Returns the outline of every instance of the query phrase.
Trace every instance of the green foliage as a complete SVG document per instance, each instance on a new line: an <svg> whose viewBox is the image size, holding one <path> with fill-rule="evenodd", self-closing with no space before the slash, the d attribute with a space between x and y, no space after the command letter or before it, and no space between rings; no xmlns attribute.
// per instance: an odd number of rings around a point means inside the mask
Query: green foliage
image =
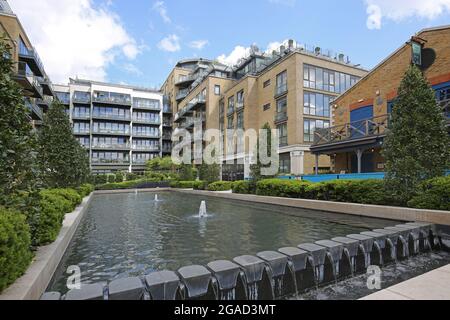
<svg viewBox="0 0 450 320"><path fill-rule="evenodd" d="M259 139L258 139L256 148L255 152L255 156L257 156L257 162L254 164L250 165L250 177L252 181L256 184L260 180L273 178L273 176L270 176L262 175L261 170L263 168L270 167L270 165L264 165L261 163L259 155L260 151ZM272 141L271 128L270 126L267 122L262 128L263 130L267 130L268 134L267 135L267 154L270 158L271 154L271 147Z"/></svg>
<svg viewBox="0 0 450 320"><path fill-rule="evenodd" d="M49 193L53 194L58 195L69 201L72 205L72 209L68 212L73 211L74 208L80 204L81 204L82 198L78 191L74 189L66 188L68 189L51 189L42 191L41 194L44 193Z"/></svg>
<svg viewBox="0 0 450 320"><path fill-rule="evenodd" d="M127 173L126 176L126 181L130 181L137 180L139 176L135 173ZM106 183L107 182L106 180L102 183Z"/></svg>
<svg viewBox="0 0 450 320"><path fill-rule="evenodd" d="M158 179L147 178L143 178L143 179L132 180L130 181L126 181L118 183L109 183L98 185L94 188L97 190L110 190L131 189L136 189L148 183L157 183L162 181Z"/></svg>
<svg viewBox="0 0 450 320"><path fill-rule="evenodd" d="M95 181L95 185L98 185L107 183L108 178L107 175L96 175L94 179Z"/></svg>
<svg viewBox="0 0 450 320"><path fill-rule="evenodd" d="M450 142L446 127L445 120L442 110L436 101L435 94L420 70L415 66L411 66L404 76L398 91L398 97L393 108L390 128L384 141L383 154L386 160L386 184L388 192L401 203L405 204L416 192L421 182L432 178L441 176L450 163Z"/></svg>
<svg viewBox="0 0 450 320"><path fill-rule="evenodd" d="M199 186L196 188L201 188L202 185L204 185L204 182L200 181L174 181L170 183L170 187L172 188L187 189L191 189L197 186Z"/></svg>
<svg viewBox="0 0 450 320"><path fill-rule="evenodd" d="M36 237L35 241L37 245L43 245L51 243L56 240L57 237L61 228L65 213L72 211L73 206L71 202L60 195L55 194L50 191L46 190L41 192L40 209L40 213L35 237Z"/></svg>
<svg viewBox="0 0 450 320"><path fill-rule="evenodd" d="M261 180L256 183L256 195L273 196L279 197L298 198L304 198L306 194L306 189L309 185L309 183L304 181L296 180L265 179L267 180Z"/></svg>
<svg viewBox="0 0 450 320"><path fill-rule="evenodd" d="M179 170L179 179L183 181L192 181L196 179L196 175L194 175L194 171L192 165L188 164L182 164Z"/></svg>
<svg viewBox="0 0 450 320"><path fill-rule="evenodd" d="M218 181L208 185L208 190L213 191L225 191L232 190L232 184L234 183L227 181Z"/></svg>
<svg viewBox="0 0 450 320"><path fill-rule="evenodd" d="M35 156L36 141L29 118L30 111L26 108L21 90L17 83L13 78L13 62L11 58L11 46L5 41L3 37L0 37L0 204L7 202L5 198L19 190L30 190L36 187L38 180L38 169L36 165Z"/></svg>
<svg viewBox="0 0 450 320"><path fill-rule="evenodd" d="M119 182L119 183L124 181L124 176L122 172L117 172L115 175L115 182Z"/></svg>
<svg viewBox="0 0 450 320"><path fill-rule="evenodd" d="M198 171L200 180L205 181L209 184L219 180L220 178L220 168L219 164L210 164L202 163L199 167Z"/></svg>
<svg viewBox="0 0 450 320"><path fill-rule="evenodd" d="M194 182L193 186L194 190L206 190L208 186L208 183L205 181L201 181L202 180L198 181L194 181Z"/></svg>
<svg viewBox="0 0 450 320"><path fill-rule="evenodd" d="M167 156L162 158L158 157L152 159L147 162L146 167L146 171L151 172L159 171L166 172L175 172L179 167L180 166L174 164L170 156Z"/></svg>
<svg viewBox="0 0 450 320"><path fill-rule="evenodd" d="M81 197L83 198L91 194L95 189L95 187L91 184L84 184L79 187L78 188L77 190Z"/></svg>
<svg viewBox="0 0 450 320"><path fill-rule="evenodd" d="M26 217L18 212L13 211L0 207L0 292L6 288L25 272L31 261L33 256L30 250L31 241L29 227L26 221Z"/></svg>
<svg viewBox="0 0 450 320"><path fill-rule="evenodd" d="M249 181L235 181L234 183L233 181L232 187L233 193L240 194L251 194L255 193L254 187L254 183Z"/></svg>
<svg viewBox="0 0 450 320"><path fill-rule="evenodd" d="M426 209L445 210L450 211L450 176L445 177L440 177L432 179L421 184L418 189L418 194L411 199L408 203L408 206L413 208Z"/></svg>
<svg viewBox="0 0 450 320"><path fill-rule="evenodd" d="M116 175L114 174L108 174L107 177L107 183L115 183L116 181Z"/></svg>
<svg viewBox="0 0 450 320"><path fill-rule="evenodd" d="M46 186L53 188L77 187L86 182L89 175L89 160L87 152L79 143L73 135L71 126L68 115L65 112L65 107L55 100L52 104L44 118L44 122L39 135L39 150L38 157Z"/></svg>

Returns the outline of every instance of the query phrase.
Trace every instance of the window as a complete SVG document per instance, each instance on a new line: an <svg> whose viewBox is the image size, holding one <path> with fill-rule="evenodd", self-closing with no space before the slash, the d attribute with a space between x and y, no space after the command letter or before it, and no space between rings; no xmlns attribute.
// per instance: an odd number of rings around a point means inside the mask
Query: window
<svg viewBox="0 0 450 320"><path fill-rule="evenodd" d="M284 98L277 100L277 113L282 113L287 111L287 99L285 96Z"/></svg>
<svg viewBox="0 0 450 320"><path fill-rule="evenodd" d="M245 113L241 112L237 114L237 129L243 129L244 127L244 114Z"/></svg>
<svg viewBox="0 0 450 320"><path fill-rule="evenodd" d="M285 71L277 75L276 94L276 95L280 95L286 92L287 92L287 71Z"/></svg>
<svg viewBox="0 0 450 320"><path fill-rule="evenodd" d="M269 102L267 105L266 103L263 107L263 111L266 111L270 109L271 108L271 104Z"/></svg>
<svg viewBox="0 0 450 320"><path fill-rule="evenodd" d="M215 95L220 95L221 93L221 89L220 85L215 85L214 87L214 91Z"/></svg>
<svg viewBox="0 0 450 320"><path fill-rule="evenodd" d="M287 123L284 123L284 124L277 126L279 138L279 145L281 146L285 146L288 144L287 129Z"/></svg>
<svg viewBox="0 0 450 320"><path fill-rule="evenodd" d="M234 129L234 122L233 124L234 117L232 116L227 118L229 119L228 120L227 129Z"/></svg>
<svg viewBox="0 0 450 320"><path fill-rule="evenodd" d="M279 154L279 173L282 173L289 174L291 171L290 153Z"/></svg>
<svg viewBox="0 0 450 320"><path fill-rule="evenodd" d="M243 107L244 105L244 91L242 90L237 93L237 107L238 109Z"/></svg>
<svg viewBox="0 0 450 320"><path fill-rule="evenodd" d="M329 128L330 124L330 122L326 120L321 120L305 119L304 122L304 141L307 142L314 142L314 132L316 128L322 129L323 128Z"/></svg>
<svg viewBox="0 0 450 320"><path fill-rule="evenodd" d="M230 97L228 99L228 114L233 113L234 111L234 96Z"/></svg>
<svg viewBox="0 0 450 320"><path fill-rule="evenodd" d="M270 86L271 82L270 78L269 80L265 81L263 84L263 88L265 88L269 86Z"/></svg>
<svg viewBox="0 0 450 320"><path fill-rule="evenodd" d="M310 92L304 91L304 114L311 115L326 117L330 117L330 103L334 97L326 95Z"/></svg>
<svg viewBox="0 0 450 320"><path fill-rule="evenodd" d="M352 87L361 78L343 73L337 72L331 70L304 64L303 70L304 87L314 89L326 91L336 93L342 93Z"/></svg>

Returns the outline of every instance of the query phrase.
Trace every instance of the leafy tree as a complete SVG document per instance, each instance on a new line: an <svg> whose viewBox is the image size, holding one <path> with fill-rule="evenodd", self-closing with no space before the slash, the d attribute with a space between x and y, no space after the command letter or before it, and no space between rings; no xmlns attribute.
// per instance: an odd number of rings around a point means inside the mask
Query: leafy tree
<svg viewBox="0 0 450 320"><path fill-rule="evenodd" d="M263 179L268 179L273 177L271 176L263 176L261 173L261 168L262 168L266 167L260 162L259 153L260 149L259 140L258 138L256 149L255 147L255 156L257 156L257 161L256 163L251 165L250 168L250 176L253 183L255 183ZM267 130L267 147L268 149L267 153L270 158L271 154L271 147L272 139L271 128L270 126L267 122L262 128L263 130ZM267 165L268 168L271 165Z"/></svg>
<svg viewBox="0 0 450 320"><path fill-rule="evenodd" d="M43 178L47 187L55 188L56 187L77 187L86 181L89 175L89 159L86 151L79 143L73 135L69 118L65 112L64 106L58 102L54 101L45 116L44 123L39 135L39 162L43 174Z"/></svg>
<svg viewBox="0 0 450 320"><path fill-rule="evenodd" d="M411 66L405 74L398 91L398 97L394 105L391 117L390 127L383 145L383 155L386 160L386 189L401 204L405 204L415 193L419 184L423 181L443 175L444 171L450 163L450 142L446 128L444 115L436 100L434 91L429 85L419 69L415 66Z"/></svg>
<svg viewBox="0 0 450 320"><path fill-rule="evenodd" d="M2 38L0 38L0 189L0 203L4 203L8 197L12 195L19 190L32 190L38 182L38 169L35 165L35 153L36 141L29 116L29 111L25 106L22 92L18 84L12 79L14 66L11 58L11 46Z"/></svg>
<svg viewBox="0 0 450 320"><path fill-rule="evenodd" d="M194 170L191 164L182 164L179 170L179 177L180 181L192 181L196 179L196 175L194 174Z"/></svg>
<svg viewBox="0 0 450 320"><path fill-rule="evenodd" d="M178 166L174 164L170 156L165 156L167 157L157 157L152 159L147 162L146 166L146 170L149 172L156 172L154 171L163 172L175 172L178 167Z"/></svg>
<svg viewBox="0 0 450 320"><path fill-rule="evenodd" d="M216 163L212 164L210 164L202 163L199 167L199 179L206 182L208 184L210 184L219 180L220 178L220 165Z"/></svg>

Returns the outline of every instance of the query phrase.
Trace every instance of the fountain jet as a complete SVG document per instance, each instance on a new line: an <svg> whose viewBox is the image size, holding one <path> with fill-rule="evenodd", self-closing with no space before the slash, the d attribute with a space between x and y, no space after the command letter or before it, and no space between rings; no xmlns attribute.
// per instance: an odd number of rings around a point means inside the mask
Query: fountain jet
<svg viewBox="0 0 450 320"><path fill-rule="evenodd" d="M207 215L206 205L206 201L202 201L199 209L198 217L201 218L205 218Z"/></svg>

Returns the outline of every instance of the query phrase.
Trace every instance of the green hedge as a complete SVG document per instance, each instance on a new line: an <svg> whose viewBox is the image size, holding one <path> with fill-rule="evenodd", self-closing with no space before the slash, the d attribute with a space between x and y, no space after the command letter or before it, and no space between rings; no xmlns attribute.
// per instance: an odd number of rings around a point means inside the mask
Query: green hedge
<svg viewBox="0 0 450 320"><path fill-rule="evenodd" d="M215 182L208 185L208 190L213 191L227 191L232 190L232 182L226 181L217 181L219 182Z"/></svg>
<svg viewBox="0 0 450 320"><path fill-rule="evenodd" d="M141 185L148 183L151 183L162 182L158 179L153 179L145 178L147 179L143 179L128 181L126 181L118 183L110 183L99 185L98 185L94 188L97 190L112 190L129 189L133 189L137 188Z"/></svg>
<svg viewBox="0 0 450 320"><path fill-rule="evenodd" d="M310 183L298 180L291 180L269 179L257 181L256 188L256 194L266 196L284 197L291 198L306 198L306 189L310 184Z"/></svg>
<svg viewBox="0 0 450 320"><path fill-rule="evenodd" d="M198 181L174 181L170 183L170 187L173 188L186 189L190 189L196 187L194 186L199 186L204 182Z"/></svg>
<svg viewBox="0 0 450 320"><path fill-rule="evenodd" d="M29 228L28 224L26 222L26 217L18 212L9 210L8 210L0 206L0 292L6 288L25 272L31 262L33 256L30 250L31 240Z"/></svg>
<svg viewBox="0 0 450 320"><path fill-rule="evenodd" d="M208 183L205 181L194 181L193 185L193 189L196 190L206 190L208 186Z"/></svg>
<svg viewBox="0 0 450 320"><path fill-rule="evenodd" d="M234 181L232 185L232 189L233 193L240 194L253 194L254 192L254 183L253 183L249 181Z"/></svg>
<svg viewBox="0 0 450 320"><path fill-rule="evenodd" d="M87 196L92 193L95 189L95 187L91 184L84 184L80 186L77 190L81 197L83 198Z"/></svg>
<svg viewBox="0 0 450 320"><path fill-rule="evenodd" d="M445 177L441 177L429 180L421 184L418 191L418 194L411 199L408 203L408 206L413 208L426 209L445 210L450 211L450 176Z"/></svg>
<svg viewBox="0 0 450 320"><path fill-rule="evenodd" d="M66 188L68 189L49 189L42 191L45 193L49 193L61 196L62 197L69 201L72 205L72 207L70 211L69 212L73 211L74 208L79 205L82 201L82 197L78 191L74 189Z"/></svg>

